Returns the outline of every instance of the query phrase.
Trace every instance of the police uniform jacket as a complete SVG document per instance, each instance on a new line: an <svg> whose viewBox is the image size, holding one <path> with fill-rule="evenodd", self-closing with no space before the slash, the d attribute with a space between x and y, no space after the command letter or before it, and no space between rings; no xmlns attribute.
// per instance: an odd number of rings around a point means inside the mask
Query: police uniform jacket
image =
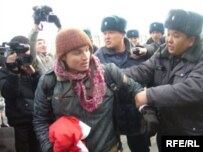
<svg viewBox="0 0 203 152"><path fill-rule="evenodd" d="M175 58L169 54L166 46L164 45L148 60L142 64L125 70L123 71L129 76L141 83L153 83L153 87L147 89L147 97L149 105L157 107L160 114L160 124L159 133L163 135L203 135L203 111L202 113L203 105L203 59L202 52L201 43L197 42L193 47L189 49L179 58Z"/></svg>

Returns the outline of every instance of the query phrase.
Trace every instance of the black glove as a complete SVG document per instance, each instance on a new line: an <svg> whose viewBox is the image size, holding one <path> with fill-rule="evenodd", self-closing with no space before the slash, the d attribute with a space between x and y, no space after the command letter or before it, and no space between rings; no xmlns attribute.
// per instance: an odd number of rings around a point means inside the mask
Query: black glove
<svg viewBox="0 0 203 152"><path fill-rule="evenodd" d="M61 24L59 18L55 15L49 15L48 18L48 22L53 23L57 26L58 30L59 29L61 28Z"/></svg>
<svg viewBox="0 0 203 152"><path fill-rule="evenodd" d="M149 137L154 136L157 132L159 126L159 122L155 109L151 108L153 107L148 106L144 106L141 110L142 111L140 111L143 117L141 124L141 132L147 136Z"/></svg>

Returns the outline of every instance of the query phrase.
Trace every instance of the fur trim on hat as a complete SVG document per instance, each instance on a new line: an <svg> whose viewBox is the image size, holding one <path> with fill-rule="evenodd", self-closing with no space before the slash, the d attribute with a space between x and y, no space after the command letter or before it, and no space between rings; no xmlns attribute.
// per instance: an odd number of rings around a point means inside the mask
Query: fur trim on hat
<svg viewBox="0 0 203 152"><path fill-rule="evenodd" d="M59 59L65 54L70 51L74 50L87 45L89 46L91 51L93 50L92 43L91 41L85 32L82 30L71 28L73 29L64 29L58 32L58 33L56 37L56 58Z"/></svg>
<svg viewBox="0 0 203 152"><path fill-rule="evenodd" d="M126 34L128 38L138 38L139 37L139 33L138 30L128 30Z"/></svg>
<svg viewBox="0 0 203 152"><path fill-rule="evenodd" d="M123 33L125 33L125 31L127 23L125 19L117 16L110 16L105 18L104 18L102 22L101 29L102 32L109 30L117 31Z"/></svg>
<svg viewBox="0 0 203 152"><path fill-rule="evenodd" d="M150 28L149 32L150 34L155 31L162 32L160 33L164 34L164 25L162 23L156 22L154 22L150 24Z"/></svg>
<svg viewBox="0 0 203 152"><path fill-rule="evenodd" d="M182 9L172 9L174 10L170 10L167 18L165 22L165 27L169 29L173 29L184 33L188 35L195 36L197 36L201 34L203 21L203 17L199 14L193 12L181 10Z"/></svg>

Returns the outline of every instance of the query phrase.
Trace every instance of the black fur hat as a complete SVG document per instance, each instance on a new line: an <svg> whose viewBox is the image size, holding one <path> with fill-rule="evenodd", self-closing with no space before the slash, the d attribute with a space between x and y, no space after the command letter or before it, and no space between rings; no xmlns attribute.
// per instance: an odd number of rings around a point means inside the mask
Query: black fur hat
<svg viewBox="0 0 203 152"><path fill-rule="evenodd" d="M188 35L195 36L197 36L201 34L202 29L203 19L202 15L192 12L179 9L173 9L171 10L170 10L167 18L165 22L165 27L169 29L173 29L184 33Z"/></svg>
<svg viewBox="0 0 203 152"><path fill-rule="evenodd" d="M105 17L102 22L101 29L102 32L109 30L119 31L120 32L125 33L125 31L127 23L125 19L117 16L107 16L109 17Z"/></svg>
<svg viewBox="0 0 203 152"><path fill-rule="evenodd" d="M158 22L154 22L150 24L149 34L150 33L151 33L155 31L162 32L160 33L164 34L164 25L162 23Z"/></svg>
<svg viewBox="0 0 203 152"><path fill-rule="evenodd" d="M29 44L30 43L28 38L24 36L20 35L13 37L10 41L10 43L15 42L20 43Z"/></svg>
<svg viewBox="0 0 203 152"><path fill-rule="evenodd" d="M139 33L138 30L128 30L126 34L128 38L135 38L133 37L138 38L139 37Z"/></svg>

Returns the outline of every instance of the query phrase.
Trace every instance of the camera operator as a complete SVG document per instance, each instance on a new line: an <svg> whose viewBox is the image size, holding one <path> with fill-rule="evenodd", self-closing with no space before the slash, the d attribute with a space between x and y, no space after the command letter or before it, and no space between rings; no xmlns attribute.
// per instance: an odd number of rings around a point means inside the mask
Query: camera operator
<svg viewBox="0 0 203 152"><path fill-rule="evenodd" d="M15 142L16 152L39 152L39 144L34 133L32 123L33 115L33 104L34 94L40 75L33 69L32 64L32 56L30 55L29 44L29 39L23 36L16 36L8 43L11 46L7 52L5 67L0 69L0 88L2 95L5 99L6 107L6 113L8 120L9 125L14 127L15 131Z"/></svg>
<svg viewBox="0 0 203 152"><path fill-rule="evenodd" d="M34 12L33 17L34 21L34 25L31 31L29 36L31 48L31 52L33 57L34 65L35 69L39 71L42 74L46 73L48 70L52 69L52 66L54 57L51 53L47 51L46 40L44 39L38 39L38 35L42 28L40 28L41 22L45 21L49 23L54 23L58 29L59 31L61 28L61 26L59 18L55 15L53 15L52 10L53 9L48 6L37 6L33 7Z"/></svg>

